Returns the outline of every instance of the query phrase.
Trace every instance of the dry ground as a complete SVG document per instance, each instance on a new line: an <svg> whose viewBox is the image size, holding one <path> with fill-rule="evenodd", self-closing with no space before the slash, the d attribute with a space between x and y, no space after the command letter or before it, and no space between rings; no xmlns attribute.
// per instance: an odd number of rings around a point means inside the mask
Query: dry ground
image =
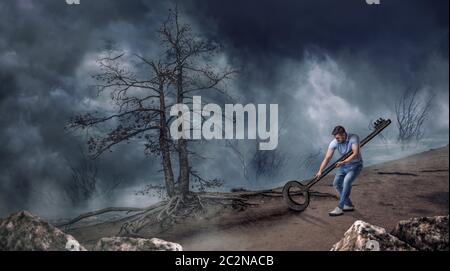
<svg viewBox="0 0 450 271"><path fill-rule="evenodd" d="M445 147L429 151L398 160L364 168L361 174L355 182L352 192L352 200L357 207L356 211L340 217L329 217L328 212L336 206L338 200L331 198L313 197L309 208L301 214L287 209L281 197L258 196L251 198L251 202L259 204L238 212L230 208L221 211L219 215L201 219L193 219L166 232L154 236L151 229L143 229L139 234L144 237L156 237L181 244L185 250L328 250L339 240L355 220L363 220L390 230L399 220L422 216L447 215L449 208L449 162L448 157L449 147ZM121 221L69 230L70 234L89 247L99 238L117 234ZM335 193L331 186L332 174L315 186L314 190L327 193Z"/></svg>

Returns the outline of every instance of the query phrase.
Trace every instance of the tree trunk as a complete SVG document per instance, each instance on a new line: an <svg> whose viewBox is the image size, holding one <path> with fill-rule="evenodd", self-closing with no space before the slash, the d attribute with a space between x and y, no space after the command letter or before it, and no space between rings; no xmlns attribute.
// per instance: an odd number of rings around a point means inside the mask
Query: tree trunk
<svg viewBox="0 0 450 271"><path fill-rule="evenodd" d="M179 163L179 179L178 177L179 192L180 196L185 197L189 192L189 165L187 145L187 140L181 137L178 141L177 147L178 145ZM183 76L182 67L180 66L178 71L177 78L177 103L182 104L184 103L183 94ZM184 129L183 125L181 129Z"/></svg>
<svg viewBox="0 0 450 271"><path fill-rule="evenodd" d="M189 193L189 165L188 158L187 143L185 139L180 139L178 143L179 152L179 156L180 172L178 181L179 185L179 191L180 195L184 197L185 196Z"/></svg>
<svg viewBox="0 0 450 271"><path fill-rule="evenodd" d="M172 167L171 158L168 142L168 132L167 121L165 111L165 99L163 86L161 84L160 91L160 106L161 110L160 121L160 127L161 125L160 132L159 141L162 154L163 161L162 161L165 180L165 185L167 193L169 197L173 197L175 193L174 184L174 176Z"/></svg>

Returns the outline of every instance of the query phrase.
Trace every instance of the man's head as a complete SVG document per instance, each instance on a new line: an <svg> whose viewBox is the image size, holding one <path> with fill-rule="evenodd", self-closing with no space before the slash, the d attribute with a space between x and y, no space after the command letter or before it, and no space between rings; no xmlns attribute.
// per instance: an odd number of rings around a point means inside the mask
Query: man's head
<svg viewBox="0 0 450 271"><path fill-rule="evenodd" d="M334 136L338 143L341 143L345 141L347 136L347 134L345 128L341 126L337 126L333 129L332 134Z"/></svg>

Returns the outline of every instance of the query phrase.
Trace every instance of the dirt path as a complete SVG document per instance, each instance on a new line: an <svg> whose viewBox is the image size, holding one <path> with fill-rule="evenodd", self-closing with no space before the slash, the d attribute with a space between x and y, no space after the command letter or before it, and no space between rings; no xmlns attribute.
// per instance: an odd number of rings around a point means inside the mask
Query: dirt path
<svg viewBox="0 0 450 271"><path fill-rule="evenodd" d="M208 220L200 221L196 224L187 224L182 228L164 233L160 236L153 236L180 243L185 250L329 250L333 244L340 240L345 232L355 220L361 220L390 229L400 220L420 216L448 215L449 200L448 161L449 146L415 155L399 160L364 168L354 185L352 193L352 200L358 209L354 212L333 218L328 216L328 212L336 206L337 200L329 198L312 198L309 208L304 213L298 213L288 210L282 199L262 196L255 197L252 201L261 204L239 212L231 210L223 213L218 217ZM70 232L81 242L89 243L102 236L110 236L117 232L118 223L95 226ZM335 193L330 184L333 176L329 176L313 188L317 191Z"/></svg>

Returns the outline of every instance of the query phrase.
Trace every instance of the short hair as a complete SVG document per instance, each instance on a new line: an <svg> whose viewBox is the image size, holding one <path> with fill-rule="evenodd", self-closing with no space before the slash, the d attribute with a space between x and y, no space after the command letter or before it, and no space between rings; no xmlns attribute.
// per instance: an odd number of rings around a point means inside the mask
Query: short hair
<svg viewBox="0 0 450 271"><path fill-rule="evenodd" d="M339 134L345 134L346 132L345 128L344 127L339 125L340 126L337 126L333 129L332 134L334 136L338 135Z"/></svg>

